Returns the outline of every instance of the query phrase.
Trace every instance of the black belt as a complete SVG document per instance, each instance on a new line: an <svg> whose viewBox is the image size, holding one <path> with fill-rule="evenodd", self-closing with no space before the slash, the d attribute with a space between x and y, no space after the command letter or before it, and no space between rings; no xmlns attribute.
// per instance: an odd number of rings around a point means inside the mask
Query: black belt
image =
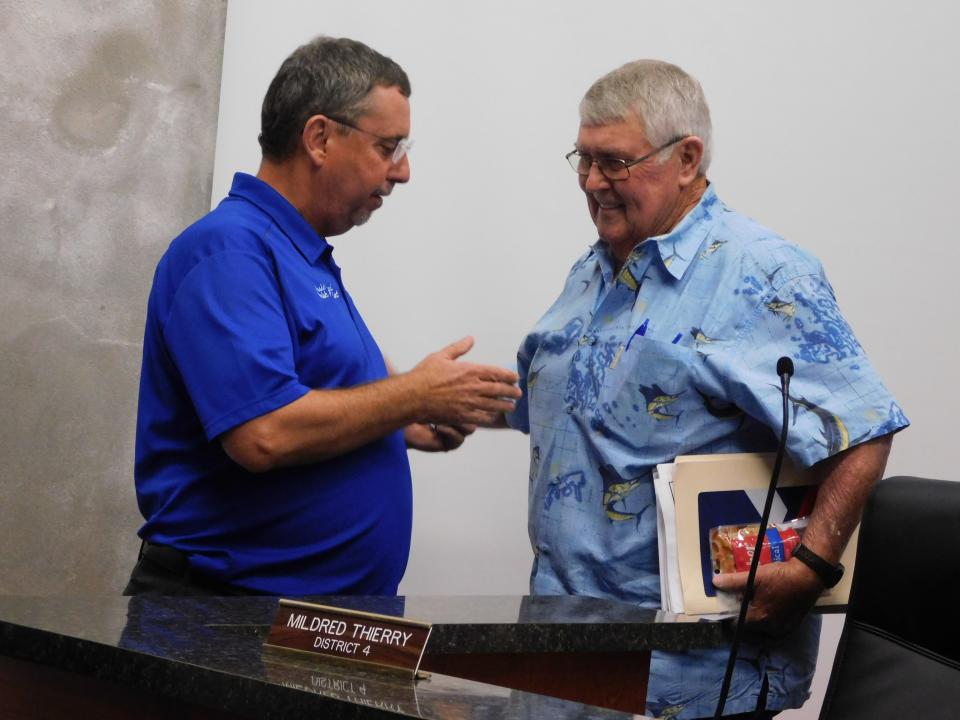
<svg viewBox="0 0 960 720"><path fill-rule="evenodd" d="M171 546L159 545L143 540L140 552L140 559L144 559L168 571L173 574L185 577L189 575L191 570L188 557L185 553Z"/></svg>
<svg viewBox="0 0 960 720"><path fill-rule="evenodd" d="M145 561L166 571L172 575L181 579L185 584L194 586L223 595L253 595L260 594L255 591L240 587L202 574L191 567L188 555L179 549L169 546L156 544L145 540L142 543L139 558L141 562Z"/></svg>

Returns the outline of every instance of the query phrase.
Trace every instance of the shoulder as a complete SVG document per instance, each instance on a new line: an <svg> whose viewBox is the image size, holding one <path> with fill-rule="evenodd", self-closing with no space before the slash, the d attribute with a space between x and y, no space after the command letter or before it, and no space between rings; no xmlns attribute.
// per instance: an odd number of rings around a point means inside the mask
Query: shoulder
<svg viewBox="0 0 960 720"><path fill-rule="evenodd" d="M596 248L590 246L572 265L568 273L568 278L572 278L579 275L585 271L590 272L597 266Z"/></svg>
<svg viewBox="0 0 960 720"><path fill-rule="evenodd" d="M576 260L570 268L564 281L563 289L557 301L559 301L573 289L577 289L578 293L582 291L585 282L588 286L597 273L599 266L595 248L590 247Z"/></svg>
<svg viewBox="0 0 960 720"><path fill-rule="evenodd" d="M167 254L176 257L193 257L199 259L209 255L227 251L246 252L260 252L263 248L263 240L273 227L272 219L248 203L227 198L215 209L185 229L171 244Z"/></svg>
<svg viewBox="0 0 960 720"><path fill-rule="evenodd" d="M215 209L192 224L174 239L158 263L154 277L151 296L156 303L157 310L163 317L186 286L215 284L219 286L226 282L247 283L272 282L273 252L269 238L275 227L271 219L247 203L227 198Z"/></svg>
<svg viewBox="0 0 960 720"><path fill-rule="evenodd" d="M270 254L270 244L266 241L270 233L274 231L274 224L271 218L247 203L227 198L215 209L192 224L173 240L158 265L158 272L182 278L188 274L197 266L216 256L231 255L268 258Z"/></svg>
<svg viewBox="0 0 960 720"><path fill-rule="evenodd" d="M724 276L737 275L741 281L754 286L759 290L761 286L775 291L781 287L800 278L811 276L824 278L824 271L821 262L811 253L753 219L724 206L701 254L704 262L714 255L714 262L721 265Z"/></svg>

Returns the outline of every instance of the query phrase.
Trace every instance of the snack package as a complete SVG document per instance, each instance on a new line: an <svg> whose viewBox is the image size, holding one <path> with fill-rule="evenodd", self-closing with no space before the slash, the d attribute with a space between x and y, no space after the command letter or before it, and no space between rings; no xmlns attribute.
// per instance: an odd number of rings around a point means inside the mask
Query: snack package
<svg viewBox="0 0 960 720"><path fill-rule="evenodd" d="M759 530L759 524L721 525L710 530L710 539L711 559L715 573L745 572L749 570ZM800 544L803 531L807 524L807 518L803 517L792 521L769 526L761 547L760 564L786 561L791 557L796 546Z"/></svg>

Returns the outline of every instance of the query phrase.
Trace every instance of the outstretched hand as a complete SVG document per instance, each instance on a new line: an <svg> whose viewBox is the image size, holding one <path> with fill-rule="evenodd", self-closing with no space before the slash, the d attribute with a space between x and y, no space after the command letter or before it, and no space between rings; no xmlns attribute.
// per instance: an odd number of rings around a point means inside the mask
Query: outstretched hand
<svg viewBox="0 0 960 720"><path fill-rule="evenodd" d="M409 374L416 379L423 408L421 421L451 428L495 424L502 413L511 411L522 394L516 384L519 378L516 372L495 366L473 364L459 359L473 347L473 338L467 336L426 357ZM455 441L454 433L445 432L446 440Z"/></svg>
<svg viewBox="0 0 960 720"><path fill-rule="evenodd" d="M786 562L777 562L761 565L757 569L753 596L745 621L755 629L774 636L784 635L796 628L813 606L823 589L823 585L813 571L798 560L792 559ZM713 585L722 591L736 594L741 597L745 589L748 572L714 575Z"/></svg>

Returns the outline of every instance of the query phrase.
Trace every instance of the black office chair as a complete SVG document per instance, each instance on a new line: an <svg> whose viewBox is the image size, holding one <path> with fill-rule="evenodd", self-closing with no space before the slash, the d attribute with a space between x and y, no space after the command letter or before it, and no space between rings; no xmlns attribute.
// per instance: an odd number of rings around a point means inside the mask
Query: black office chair
<svg viewBox="0 0 960 720"><path fill-rule="evenodd" d="M845 625L819 720L875 720L915 718L954 720L960 717L960 483L909 477L894 477L879 482L865 508L860 532L855 571Z"/></svg>

